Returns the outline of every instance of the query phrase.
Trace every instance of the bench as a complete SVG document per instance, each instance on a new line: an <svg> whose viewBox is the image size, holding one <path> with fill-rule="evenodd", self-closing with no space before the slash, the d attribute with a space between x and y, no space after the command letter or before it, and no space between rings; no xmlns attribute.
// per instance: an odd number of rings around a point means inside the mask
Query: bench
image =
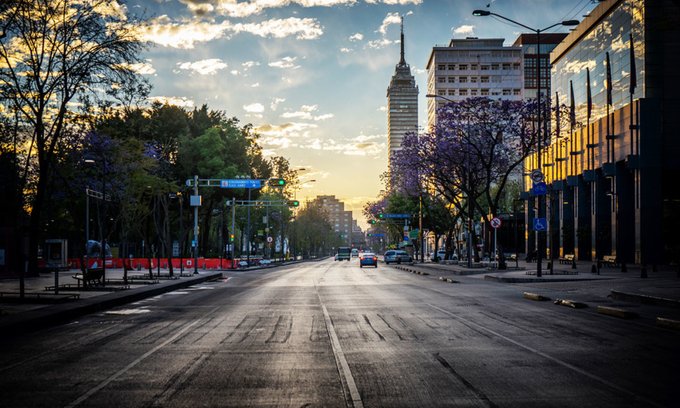
<svg viewBox="0 0 680 408"><path fill-rule="evenodd" d="M78 289L82 280L83 284L83 287L87 287L89 285L93 283L99 284L99 285L103 284L104 270L103 268L95 268L85 269L83 268L81 273L71 276L78 281Z"/></svg>
<svg viewBox="0 0 680 408"><path fill-rule="evenodd" d="M562 264L569 264L573 263L575 259L575 255L573 254L565 254L564 256L559 258L559 263Z"/></svg>
<svg viewBox="0 0 680 408"><path fill-rule="evenodd" d="M610 255L604 255L601 260L601 264L604 266L611 267L615 267L619 266L617 261L616 256Z"/></svg>

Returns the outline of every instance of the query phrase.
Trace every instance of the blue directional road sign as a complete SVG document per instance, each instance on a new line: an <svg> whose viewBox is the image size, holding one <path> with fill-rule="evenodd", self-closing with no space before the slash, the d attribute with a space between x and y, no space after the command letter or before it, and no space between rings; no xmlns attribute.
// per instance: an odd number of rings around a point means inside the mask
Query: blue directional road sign
<svg viewBox="0 0 680 408"><path fill-rule="evenodd" d="M533 183L533 191L534 195L540 196L541 195L546 195L547 191L547 184L544 182L535 182L537 183Z"/></svg>
<svg viewBox="0 0 680 408"><path fill-rule="evenodd" d="M546 231L547 229L547 222L546 218L534 218L533 221L533 230L536 231Z"/></svg>
<svg viewBox="0 0 680 408"><path fill-rule="evenodd" d="M383 218L398 219L407 219L411 218L411 215L409 214L393 213L386 213L388 214L383 214Z"/></svg>
<svg viewBox="0 0 680 408"><path fill-rule="evenodd" d="M261 180L257 179L221 179L220 182L220 188L261 188Z"/></svg>

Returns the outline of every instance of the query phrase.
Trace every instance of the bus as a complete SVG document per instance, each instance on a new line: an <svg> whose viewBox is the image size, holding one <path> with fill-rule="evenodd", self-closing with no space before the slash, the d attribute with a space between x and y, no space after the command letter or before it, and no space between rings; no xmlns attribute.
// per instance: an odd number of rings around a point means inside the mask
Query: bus
<svg viewBox="0 0 680 408"><path fill-rule="evenodd" d="M339 247L338 249L337 256L337 260L342 261L340 260L345 260L350 261L351 255L351 248L349 247Z"/></svg>

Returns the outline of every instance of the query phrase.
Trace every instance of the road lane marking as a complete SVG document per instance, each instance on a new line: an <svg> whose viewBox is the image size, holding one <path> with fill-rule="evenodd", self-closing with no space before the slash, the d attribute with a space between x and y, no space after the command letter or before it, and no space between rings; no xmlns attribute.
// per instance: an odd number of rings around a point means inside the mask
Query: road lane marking
<svg viewBox="0 0 680 408"><path fill-rule="evenodd" d="M216 307L211 310L178 331L172 336L162 343L145 353L141 356L130 363L122 369L118 371L103 381L69 404L64 407L66 408L73 408L79 405L93 395L124 374L150 356L173 341L195 325L199 323L202 319L218 310L220 307Z"/></svg>
<svg viewBox="0 0 680 408"><path fill-rule="evenodd" d="M331 345L341 376L349 389L351 401L355 408L363 408L363 403L354 379L342 349L331 319L326 307L321 301L318 291L317 292L324 316L328 333L331 340Z"/></svg>
<svg viewBox="0 0 680 408"><path fill-rule="evenodd" d="M663 407L663 406L628 390L602 378L577 367L571 364L549 355L532 347L519 342L508 337L484 326L429 303L424 303L428 306L458 320L491 334L515 345L556 363L562 366L603 384L624 394L631 396L655 407Z"/></svg>

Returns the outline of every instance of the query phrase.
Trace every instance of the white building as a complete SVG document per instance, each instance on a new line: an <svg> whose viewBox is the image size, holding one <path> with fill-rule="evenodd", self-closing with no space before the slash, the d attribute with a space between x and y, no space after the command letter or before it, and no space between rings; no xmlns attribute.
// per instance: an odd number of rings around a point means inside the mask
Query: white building
<svg viewBox="0 0 680 408"><path fill-rule="evenodd" d="M456 101L477 97L501 98L511 100L521 100L523 96L523 61L522 48L517 46L507 47L503 46L504 39L488 39L469 38L465 39L451 39L448 46L434 46L426 66L428 75L427 90L427 95L438 95L442 98L428 98L427 106L428 120L428 129L435 125L437 105L446 104L446 99Z"/></svg>

